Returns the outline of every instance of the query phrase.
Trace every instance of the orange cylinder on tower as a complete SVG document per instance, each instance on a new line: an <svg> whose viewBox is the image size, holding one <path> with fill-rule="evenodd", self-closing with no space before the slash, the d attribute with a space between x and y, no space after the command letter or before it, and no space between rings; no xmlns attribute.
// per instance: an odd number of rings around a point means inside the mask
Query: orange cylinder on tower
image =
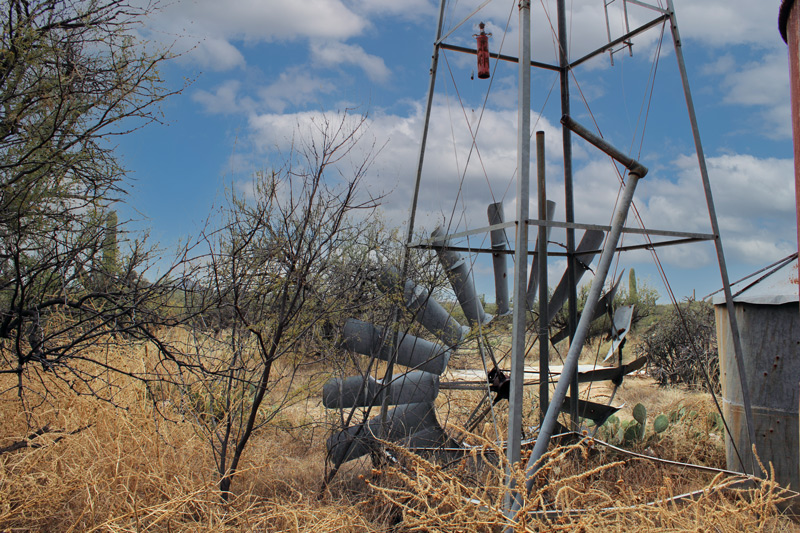
<svg viewBox="0 0 800 533"><path fill-rule="evenodd" d="M490 77L490 69L488 43L488 34L486 34L484 30L485 25L482 21L479 26L480 30L480 34L476 36L477 42L477 54L478 78L482 79L486 79Z"/></svg>

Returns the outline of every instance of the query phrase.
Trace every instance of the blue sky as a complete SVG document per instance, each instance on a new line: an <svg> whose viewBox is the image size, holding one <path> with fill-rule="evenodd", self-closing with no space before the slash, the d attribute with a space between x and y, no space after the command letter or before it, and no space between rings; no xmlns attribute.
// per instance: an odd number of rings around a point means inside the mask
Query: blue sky
<svg viewBox="0 0 800 533"><path fill-rule="evenodd" d="M164 125L150 126L120 140L119 152L132 177L131 193L122 215L137 219L133 226L148 229L167 251L199 231L214 206L223 202L225 187L245 189L253 172L278 166L292 136L307 135L309 122L321 114L334 115L348 107L370 115L362 146L382 146L365 183L365 194L386 194L381 211L386 224L402 226L407 218L419 144L438 2L423 0L311 0L300 2L277 0L182 0L167 4L142 27L142 35L182 54L162 70L173 89L192 79L185 91L162 106ZM794 195L787 52L777 30L778 0L674 0L732 281L792 252L797 248ZM626 51L615 54L613 67L607 53L575 69L572 88L572 115L587 127L597 123L604 137L651 168L634 198L647 228L709 233L710 228L670 33L657 28L635 38L632 58ZM447 51L441 59L431 130L421 188L418 228L429 231L445 221L453 232L486 225L486 207L492 198L504 201L507 221L515 215L516 66L500 63L490 83L476 77L475 57ZM607 158L577 139L574 144L575 209L578 222L608 224L618 191L617 173ZM533 123L546 133L548 196L558 203L556 220L564 220L558 84L554 72L533 71ZM704 296L721 286L713 247L706 243L659 249L659 257L677 297ZM517 56L517 0L493 0L453 33L446 42L472 47L480 20L492 34L489 50ZM607 43L603 0L568 1L571 59ZM556 64L553 28L557 25L554 0L532 3L533 59ZM648 252L623 253L614 270L633 269L664 297L667 293ZM475 10L482 1L448 2L445 33ZM490 261L475 262L477 289L493 301ZM654 12L628 5L631 28L653 18ZM612 38L621 33L621 0L610 7ZM476 130L479 155L469 158L469 126ZM549 285L556 285L564 261L553 259ZM563 242L563 235L555 231L551 240Z"/></svg>

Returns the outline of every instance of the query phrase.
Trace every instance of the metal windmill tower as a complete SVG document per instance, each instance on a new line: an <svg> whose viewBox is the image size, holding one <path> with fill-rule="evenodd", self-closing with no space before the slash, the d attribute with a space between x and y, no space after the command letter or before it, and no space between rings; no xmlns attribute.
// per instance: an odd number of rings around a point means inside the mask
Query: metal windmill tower
<svg viewBox="0 0 800 533"><path fill-rule="evenodd" d="M493 254L498 313L512 312L511 372L507 380L495 365L484 386L485 392L506 393L509 404L507 455L512 464L520 460L527 322L539 289L539 407L543 417L528 465L529 485L557 425L556 417L568 404L573 426L593 406L578 399L578 381L618 379L635 367L629 366L579 373L577 363L592 321L613 302L613 292L602 294L616 252L713 240L734 335L734 347L742 379L741 349L722 244L672 0L661 6L638 0L603 0L609 41L579 59L569 59L569 32L564 0L557 0L557 65L531 61L531 0L518 0L519 52L516 57L487 52L482 24L475 49L447 43L447 38L488 4L488 0L444 35L443 25L447 0L441 0L433 47L425 115L406 236L406 252L400 268L387 268L377 281L383 292L399 294L403 302L396 313L411 311L418 322L439 339L437 343L351 319L343 332L344 346L360 354L388 361L384 379L357 377L331 380L324 389L326 407L380 409L376 417L351 426L352 410L343 429L329 439L328 446L334 474L340 463L369 453L380 439L402 442L411 447L458 446L436 419L433 402L452 350L456 350L469 331L476 332L480 348L480 328L491 320L479 303L471 271L460 252L466 250L453 243L471 235L491 235L492 248L467 250ZM711 233L693 233L624 227L638 182L647 174L647 167L581 125L571 114L570 77L573 70L597 56L631 50L633 38L653 28L670 27L711 226ZM440 56L442 50L478 55L479 79L487 76L488 59L518 64L518 94L516 212L514 221L503 221L501 204L489 205L489 225L449 234L443 229L436 229L428 240L413 240ZM545 69L559 73L565 222L555 222L546 194L543 135L537 134L538 215L529 217L531 142L531 69ZM580 223L575 220L573 180L573 133L606 154L627 171L609 226ZM414 247L435 249L470 326L462 326L419 285L407 278L409 250ZM566 301L568 305L570 348L552 396L549 385L549 320ZM567 272L551 298L547 295L548 229L556 227L566 230L566 250L559 254L567 259ZM599 259L582 315L577 312L577 285L585 265L599 252ZM624 33L613 39L608 22L608 7L618 1L624 14ZM628 5L652 12L652 19L637 27L629 28ZM630 325L630 310L618 310L612 322L622 336ZM754 440L750 402L746 383L742 383L744 406L750 438ZM647 245L622 246L619 237L627 232L645 237ZM513 286L509 300L506 282L506 256L514 256ZM514 250L506 249L505 229L515 227ZM530 248L529 226L537 226L536 245ZM395 374L395 365L411 368L411 372ZM583 238L577 244L575 230L584 230ZM529 254L534 257L530 276L527 268ZM609 415L605 410L597 418Z"/></svg>

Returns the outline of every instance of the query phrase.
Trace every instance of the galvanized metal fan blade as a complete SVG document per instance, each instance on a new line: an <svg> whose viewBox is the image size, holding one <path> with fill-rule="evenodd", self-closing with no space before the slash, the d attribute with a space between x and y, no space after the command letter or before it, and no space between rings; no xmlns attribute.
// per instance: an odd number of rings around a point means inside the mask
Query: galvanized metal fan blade
<svg viewBox="0 0 800 533"><path fill-rule="evenodd" d="M433 448L440 448L444 446L451 448L461 448L461 446L454 440L440 427L430 427L415 433L406 439L403 439L400 443L403 447L408 449Z"/></svg>
<svg viewBox="0 0 800 533"><path fill-rule="evenodd" d="M351 318L347 320L343 329L343 347L365 356L374 356L385 361L390 360L396 347L397 351L395 360L397 364L429 373L440 375L444 372L451 354L451 349L443 345L434 343L410 334L397 333L398 343L393 342L391 337L381 344L385 328L378 327L366 322Z"/></svg>
<svg viewBox="0 0 800 533"><path fill-rule="evenodd" d="M381 393L385 392L388 396L388 405L395 405L415 403L433 402L438 394L439 390L439 376L426 372L416 371L394 376L386 385L384 380L378 380L370 376L366 377L366 384L363 376L354 376L343 379L339 378L331 378L323 387L323 405L327 408L339 408L366 407L380 404L383 399Z"/></svg>
<svg viewBox="0 0 800 533"><path fill-rule="evenodd" d="M526 302L529 309L533 309L534 302L537 296L538 280L538 263L539 259L538 254L534 256L531 268L526 296ZM556 204L555 202L548 200L547 203L546 220L553 220L555 212ZM551 228L549 225L546 229L546 237L549 239ZM538 236L537 238L534 250L538 250Z"/></svg>
<svg viewBox="0 0 800 533"><path fill-rule="evenodd" d="M388 411L387 415L384 435L386 440L392 442L398 442L424 431L434 433L439 430L443 436L444 432L436 417L433 403L425 402L412 404L400 405ZM362 456L377 448L379 442L378 438L381 434L381 418L377 416L366 423L353 426L332 435L327 441L328 456L332 463L337 465Z"/></svg>
<svg viewBox="0 0 800 533"><path fill-rule="evenodd" d="M442 248L436 248L436 252L454 291L464 314L473 328L479 325L488 323L492 319L492 315L486 314L477 295L470 267L466 261L459 252ZM431 234L435 246L448 246L445 232L441 227L437 227Z"/></svg>
<svg viewBox="0 0 800 533"><path fill-rule="evenodd" d="M510 314L509 299L507 257L506 253L508 240L504 229L496 229L490 231L495 286L495 299L497 307L497 315L502 316ZM488 219L490 225L502 224L504 222L502 202L489 204L487 211Z"/></svg>
<svg viewBox="0 0 800 533"><path fill-rule="evenodd" d="M601 246L605 235L603 231L597 230L587 230L584 234L576 250L576 261L581 265L585 265L585 268L577 268L575 275L575 283L577 284L585 273L597 252ZM556 315L567 300L568 292L568 272L565 272L561 279L552 296L548 307L549 315L547 320L549 324Z"/></svg>
<svg viewBox="0 0 800 533"><path fill-rule="evenodd" d="M634 306L630 305L631 306L622 306L615 311L613 319L612 334L612 345L604 361L608 360L617 350L624 341L626 336L630 329L632 321Z"/></svg>
<svg viewBox="0 0 800 533"><path fill-rule="evenodd" d="M623 273L621 273L610 289L602 296L594 310L592 321L598 320L605 315L610 313L615 295L619 285ZM561 330L551 337L551 343L555 344L566 338L569 334L569 328L566 327Z"/></svg>
<svg viewBox="0 0 800 533"><path fill-rule="evenodd" d="M403 296L404 304L414 315L414 319L448 346L455 347L463 338L469 330L448 313L437 301L430 296L429 291L410 280L406 280L403 285ZM394 288L400 285L400 273L392 266L383 271L377 280L379 288L385 293L391 292Z"/></svg>
<svg viewBox="0 0 800 533"><path fill-rule="evenodd" d="M617 367L605 368L601 368L578 373L578 379L579 383L605 381L611 381L616 384L621 383L623 377L642 368L646 364L647 358L643 356L627 364Z"/></svg>
<svg viewBox="0 0 800 533"><path fill-rule="evenodd" d="M578 415L582 418L587 418L592 420L598 427L604 423L609 417L621 408L580 399L578 401ZM565 413L569 413L572 399L568 396L566 396L559 412Z"/></svg>

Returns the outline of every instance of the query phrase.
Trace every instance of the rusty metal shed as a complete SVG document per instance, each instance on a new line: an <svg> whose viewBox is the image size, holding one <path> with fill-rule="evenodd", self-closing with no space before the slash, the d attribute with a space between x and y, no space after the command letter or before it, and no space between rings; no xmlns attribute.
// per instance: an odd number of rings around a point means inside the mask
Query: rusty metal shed
<svg viewBox="0 0 800 533"><path fill-rule="evenodd" d="M800 424L798 420L798 407L800 403L800 312L798 292L798 266L796 253L732 285L734 306L741 336L743 358L752 405L758 457L765 466L771 462L775 470L776 481L795 490L800 489ZM750 464L752 453L746 428L739 376L733 352L731 331L724 296L718 293L712 300L715 311L723 401L723 413L731 431L732 438L726 434L726 455L728 468L743 472L742 463Z"/></svg>

